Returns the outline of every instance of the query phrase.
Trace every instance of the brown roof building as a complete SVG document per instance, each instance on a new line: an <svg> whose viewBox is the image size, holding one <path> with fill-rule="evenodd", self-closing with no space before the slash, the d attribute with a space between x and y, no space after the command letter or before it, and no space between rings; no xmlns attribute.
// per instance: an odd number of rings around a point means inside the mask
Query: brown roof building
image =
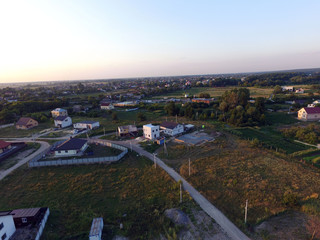
<svg viewBox="0 0 320 240"><path fill-rule="evenodd" d="M16 128L19 129L28 129L38 126L38 122L35 120L29 117L21 117L17 123L16 124Z"/></svg>

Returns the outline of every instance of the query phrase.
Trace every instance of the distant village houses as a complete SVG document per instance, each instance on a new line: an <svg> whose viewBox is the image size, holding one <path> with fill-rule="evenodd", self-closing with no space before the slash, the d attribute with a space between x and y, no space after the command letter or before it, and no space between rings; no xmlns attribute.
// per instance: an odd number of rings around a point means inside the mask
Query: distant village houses
<svg viewBox="0 0 320 240"><path fill-rule="evenodd" d="M68 114L67 110L61 108L57 108L51 111L51 113L53 118L55 118L59 116L68 116Z"/></svg>
<svg viewBox="0 0 320 240"><path fill-rule="evenodd" d="M118 128L118 132L119 136L137 136L138 134L138 130L136 126L134 125L128 125L124 126L119 126Z"/></svg>
<svg viewBox="0 0 320 240"><path fill-rule="evenodd" d="M102 110L110 110L114 109L114 107L112 103L101 103L101 106L100 106Z"/></svg>
<svg viewBox="0 0 320 240"><path fill-rule="evenodd" d="M283 86L281 87L282 91L286 91L293 92L294 91L294 87L292 86Z"/></svg>
<svg viewBox="0 0 320 240"><path fill-rule="evenodd" d="M209 104L214 101L214 98L194 98L193 97L192 102L199 103L204 103Z"/></svg>
<svg viewBox="0 0 320 240"><path fill-rule="evenodd" d="M66 116L59 116L55 118L54 121L55 127L60 128L64 128L68 127L72 125L72 119L70 117Z"/></svg>
<svg viewBox="0 0 320 240"><path fill-rule="evenodd" d="M311 121L320 120L320 107L307 107L300 109L298 112L298 119L300 120Z"/></svg>
<svg viewBox="0 0 320 240"><path fill-rule="evenodd" d="M83 129L87 129L91 130L97 128L101 127L100 126L99 122L97 121L83 121L81 122L80 122L73 124L74 129L82 130Z"/></svg>
<svg viewBox="0 0 320 240"><path fill-rule="evenodd" d="M16 129L30 129L34 127L38 126L38 121L35 120L29 117L21 117L16 124Z"/></svg>

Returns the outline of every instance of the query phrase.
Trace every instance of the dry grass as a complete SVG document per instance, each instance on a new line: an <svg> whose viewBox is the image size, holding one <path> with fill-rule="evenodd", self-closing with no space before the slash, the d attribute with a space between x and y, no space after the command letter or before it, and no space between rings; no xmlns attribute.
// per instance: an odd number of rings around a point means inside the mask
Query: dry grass
<svg viewBox="0 0 320 240"><path fill-rule="evenodd" d="M226 148L214 155L202 158L192 162L192 175L188 178L188 167L187 163L183 164L179 172L189 181L213 203L238 225L243 227L245 200L249 199L249 207L248 222L254 225L263 220L271 216L291 208L283 203L284 194L292 194L298 197L298 200L302 200L315 193L320 193L320 171L300 164L296 162L291 162L275 157L272 153L262 149L253 148L249 147L247 142L238 140L232 149Z"/></svg>

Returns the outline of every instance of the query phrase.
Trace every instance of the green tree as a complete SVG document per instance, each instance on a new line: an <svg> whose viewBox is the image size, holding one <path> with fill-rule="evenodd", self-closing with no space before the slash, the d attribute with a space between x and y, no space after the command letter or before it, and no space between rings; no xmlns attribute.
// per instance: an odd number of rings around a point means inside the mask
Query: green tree
<svg viewBox="0 0 320 240"><path fill-rule="evenodd" d="M274 88L273 94L274 92L274 94L278 94L282 93L282 87L278 85L277 84Z"/></svg>
<svg viewBox="0 0 320 240"><path fill-rule="evenodd" d="M112 115L112 120L114 121L118 120L118 117L116 112L113 112Z"/></svg>
<svg viewBox="0 0 320 240"><path fill-rule="evenodd" d="M147 119L145 115L143 113L139 112L137 115L138 122L139 120L141 122L146 120Z"/></svg>
<svg viewBox="0 0 320 240"><path fill-rule="evenodd" d="M199 98L210 98L210 94L208 93L200 93L199 96Z"/></svg>

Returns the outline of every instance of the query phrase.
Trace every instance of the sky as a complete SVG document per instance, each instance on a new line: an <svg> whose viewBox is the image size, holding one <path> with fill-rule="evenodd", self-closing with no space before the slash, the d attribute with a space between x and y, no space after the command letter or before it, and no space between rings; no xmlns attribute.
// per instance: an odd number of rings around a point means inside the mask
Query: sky
<svg viewBox="0 0 320 240"><path fill-rule="evenodd" d="M248 72L320 67L320 0L268 0L263 1L251 0L163 0L159 1L141 0L67 0L12 0L0 2L0 83L15 82L118 78L204 74Z"/></svg>

